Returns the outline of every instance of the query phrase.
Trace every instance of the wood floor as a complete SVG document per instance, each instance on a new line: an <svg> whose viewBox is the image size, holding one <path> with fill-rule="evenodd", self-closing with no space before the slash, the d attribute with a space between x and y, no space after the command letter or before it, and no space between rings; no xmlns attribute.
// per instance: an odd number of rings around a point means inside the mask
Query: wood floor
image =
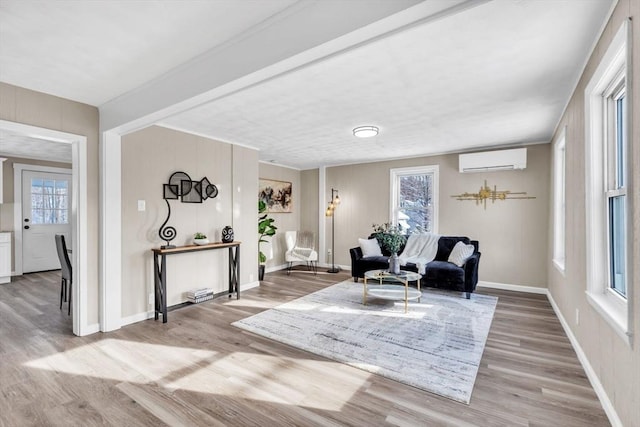
<svg viewBox="0 0 640 427"><path fill-rule="evenodd" d="M287 275L283 272L270 273L260 287L244 292L240 300L221 298L170 312L168 324L149 320L109 333L76 338L71 332L71 321L65 310L59 311L59 272L26 275L0 288L0 426L99 425L126 426L375 426L609 426L609 422L561 326L544 296L500 291L479 291L500 297L469 406L462 404L236 329L230 323L348 278L348 273L330 274L319 270L317 277L303 270Z"/></svg>

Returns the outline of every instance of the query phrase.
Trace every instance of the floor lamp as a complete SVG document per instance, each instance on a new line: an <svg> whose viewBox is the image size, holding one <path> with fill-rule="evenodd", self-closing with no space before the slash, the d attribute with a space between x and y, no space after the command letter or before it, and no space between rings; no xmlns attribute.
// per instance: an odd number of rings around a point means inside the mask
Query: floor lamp
<svg viewBox="0 0 640 427"><path fill-rule="evenodd" d="M338 194L338 190L331 188L331 200L325 213L326 217L331 217L332 239L332 268L328 270L328 273L337 273L341 270L335 266L335 234L334 213L337 206L341 201Z"/></svg>

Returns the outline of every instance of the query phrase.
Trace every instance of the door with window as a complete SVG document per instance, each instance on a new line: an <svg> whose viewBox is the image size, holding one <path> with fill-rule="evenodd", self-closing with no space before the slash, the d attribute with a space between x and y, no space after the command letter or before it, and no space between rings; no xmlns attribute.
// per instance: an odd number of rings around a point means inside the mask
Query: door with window
<svg viewBox="0 0 640 427"><path fill-rule="evenodd" d="M65 236L67 247L71 250L71 229L70 225L71 207L71 174L30 171L24 170L22 178L22 230L23 252L23 273L59 269L60 265L55 244L55 234L61 234Z"/></svg>

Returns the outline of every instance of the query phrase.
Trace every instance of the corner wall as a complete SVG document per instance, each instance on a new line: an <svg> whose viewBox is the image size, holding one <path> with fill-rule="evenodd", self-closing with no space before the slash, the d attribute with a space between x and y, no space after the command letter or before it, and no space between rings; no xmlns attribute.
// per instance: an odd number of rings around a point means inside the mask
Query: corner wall
<svg viewBox="0 0 640 427"><path fill-rule="evenodd" d="M146 313L153 310L153 304L149 304L149 294L153 293L154 285L152 249L164 244L157 232L167 216L167 207L163 197L163 185L176 170L186 172L192 180L198 181L206 176L219 190L217 198L205 200L201 203L183 203L179 200L170 200L171 216L168 225L175 227L178 233L171 244L180 245L191 244L194 233L199 232L206 234L210 241L221 241L221 230L230 224L235 230L235 240L240 241L241 266L240 281L241 287L257 279L257 248L255 226L257 219L257 152L217 141L156 126L123 136L122 142L122 316L126 323L144 319ZM169 306L186 302L186 291L200 287L212 287L216 293L228 290L228 254L226 250L215 250L167 257L167 301ZM145 200L146 211L138 211L138 200Z"/></svg>
<svg viewBox="0 0 640 427"><path fill-rule="evenodd" d="M266 262L266 270L270 271L284 265L285 263L284 255L286 251L285 234L286 231L295 231L300 230L301 211L304 209L304 202L301 196L301 174L300 170L288 168L266 163L259 163L259 178L291 182L292 184L292 190L293 208L291 213L268 213L269 217L275 219L274 225L277 227L276 235L271 238L272 257ZM257 205L258 190L255 193L255 202ZM266 253L267 245L263 244L263 252Z"/></svg>
<svg viewBox="0 0 640 427"><path fill-rule="evenodd" d="M366 237L372 232L372 224L389 222L390 200L390 169L415 166L439 165L439 235L462 235L479 241L482 254L479 269L480 280L490 282L546 288L547 276L547 240L550 174L550 144L527 145L527 168L522 171L510 171L462 174L458 172L458 155L454 154L334 167L327 168L327 189L335 188L340 191L341 204L335 211L336 264L350 266L349 248L357 246L359 237ZM486 179L489 187L497 186L497 190L523 191L536 199L512 199L504 201L488 202L486 209L472 201L457 201L452 195L478 191ZM331 248L331 218L326 218L326 246Z"/></svg>
<svg viewBox="0 0 640 427"><path fill-rule="evenodd" d="M619 419L624 426L638 426L640 421L640 299L640 248L637 240L640 235L640 145L640 37L640 0L619 0L612 16L591 56L559 124L554 138L566 127L566 245L565 274L560 273L551 261L553 236L551 228L549 233L548 280L550 293L576 339ZM617 31L628 17L632 17L633 45L632 58L633 62L632 91L630 98L632 102L632 145L630 155L633 160L633 167L629 172L635 192L628 193L633 199L632 225L634 233L632 261L634 269L629 285L635 322L629 327L634 332L632 347L628 346L586 299L587 274L586 255L585 145L585 90Z"/></svg>
<svg viewBox="0 0 640 427"><path fill-rule="evenodd" d="M99 321L98 290L99 240L98 236L99 224L99 187L98 144L99 113L96 107L15 86L0 82L0 119L84 136L87 138L87 241L87 321L89 325L97 325ZM9 169L7 164L5 168Z"/></svg>

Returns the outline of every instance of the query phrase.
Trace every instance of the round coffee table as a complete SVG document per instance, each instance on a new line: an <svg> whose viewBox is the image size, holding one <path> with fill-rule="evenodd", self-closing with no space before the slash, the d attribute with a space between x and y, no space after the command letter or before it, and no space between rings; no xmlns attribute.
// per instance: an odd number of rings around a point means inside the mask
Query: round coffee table
<svg viewBox="0 0 640 427"><path fill-rule="evenodd" d="M408 300L420 300L421 295L420 286L420 281L421 275L415 272L401 270L399 274L394 274L384 270L371 270L364 273L363 300L363 305L367 305L367 296L371 295L378 298L389 300L397 300L404 301L405 305L405 313L408 312ZM409 282L417 281L417 289L409 288ZM368 279L378 283L368 286Z"/></svg>

